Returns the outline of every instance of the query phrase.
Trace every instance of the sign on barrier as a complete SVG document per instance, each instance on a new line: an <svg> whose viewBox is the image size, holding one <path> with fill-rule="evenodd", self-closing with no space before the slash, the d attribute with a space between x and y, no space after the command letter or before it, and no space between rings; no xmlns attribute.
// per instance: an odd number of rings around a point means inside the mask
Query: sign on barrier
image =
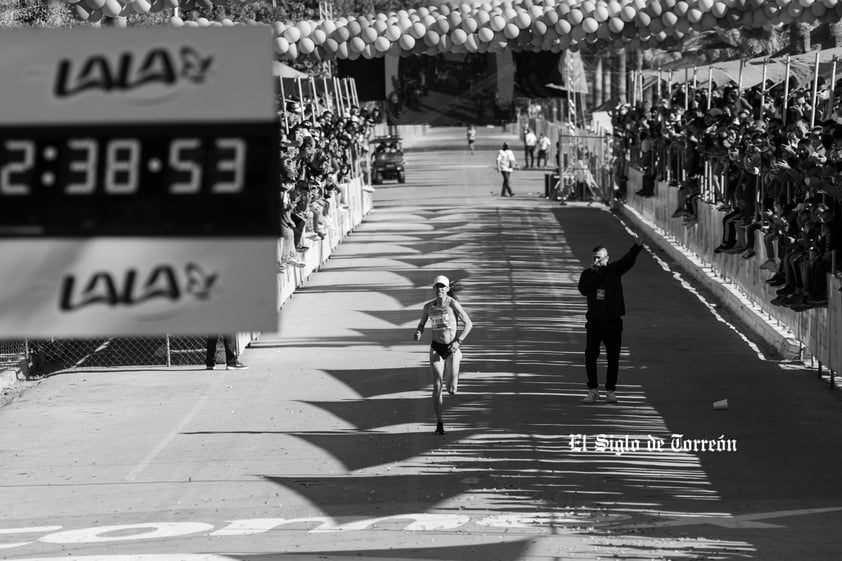
<svg viewBox="0 0 842 561"><path fill-rule="evenodd" d="M0 309L0 337L91 336L230 332L276 329L274 264L276 241L280 231L278 127L273 96L271 41L262 28L239 27L206 29L143 28L110 30L68 30L40 32L8 30L0 37L0 100Z"/></svg>

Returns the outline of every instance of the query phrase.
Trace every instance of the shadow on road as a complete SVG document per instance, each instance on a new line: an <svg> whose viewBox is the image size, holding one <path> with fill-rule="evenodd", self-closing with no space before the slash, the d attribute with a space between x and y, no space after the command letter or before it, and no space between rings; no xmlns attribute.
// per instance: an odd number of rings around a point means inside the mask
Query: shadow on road
<svg viewBox="0 0 842 561"><path fill-rule="evenodd" d="M360 245L399 230L403 232L394 251L333 260L327 270L372 269L387 279L404 279L400 284L323 284L304 287L301 293L338 294L377 291L395 300L394 309L360 311L393 324L396 328L358 329L354 336L336 340L314 336L276 344L314 347L365 344L390 348L406 344L422 303L431 297L427 284L435 272L457 278L463 289L459 296L476 326L466 345L459 396L446 397L446 425L452 430L445 438L404 428L433 418L417 419L418 400L427 400L430 384L422 351L416 368L325 370L361 397L336 401L307 401L354 427L348 431L292 433L338 459L353 474L293 478L264 473L265 478L299 494L331 516L357 515L380 516L414 512L470 512L476 508L509 513L584 509L594 517L607 512L615 522L591 528L592 535L698 536L701 527L706 538L722 540L721 559L742 558L751 550L745 528L768 532L768 525L750 521L755 517L809 516L812 511L787 514L795 502L820 508L842 504L842 493L819 483L835 478L834 454L821 444L829 430L837 438L842 430L825 407L813 410L804 403L828 398L798 376L762 359L668 271L645 252L625 279L627 311L621 366L619 405L583 405L584 302L575 285L594 245L604 244L616 260L632 245L617 219L599 209L556 210L515 207L463 209L423 208L398 222L373 220L354 235ZM713 443L714 451L680 449L688 441ZM714 411L710 403L726 397L732 402L732 411ZM644 544L636 544L641 559L654 552ZM674 434L683 435L676 451L670 445ZM772 552L756 551L758 559L772 559Z"/></svg>

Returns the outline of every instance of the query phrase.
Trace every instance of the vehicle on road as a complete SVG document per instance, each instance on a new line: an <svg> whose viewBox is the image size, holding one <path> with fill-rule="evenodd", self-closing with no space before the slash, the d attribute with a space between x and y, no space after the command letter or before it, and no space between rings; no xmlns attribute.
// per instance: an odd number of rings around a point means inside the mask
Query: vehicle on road
<svg viewBox="0 0 842 561"><path fill-rule="evenodd" d="M402 147L402 139L398 136L384 136L372 138L370 142L371 150L371 176L373 184L381 184L386 180L396 180L400 183L405 183L406 178L405 173L405 164L404 153Z"/></svg>

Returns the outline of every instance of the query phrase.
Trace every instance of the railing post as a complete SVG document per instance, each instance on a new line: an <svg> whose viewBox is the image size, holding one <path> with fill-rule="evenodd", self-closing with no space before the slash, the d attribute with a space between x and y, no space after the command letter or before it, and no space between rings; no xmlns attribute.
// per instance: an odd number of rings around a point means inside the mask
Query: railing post
<svg viewBox="0 0 842 561"><path fill-rule="evenodd" d="M23 372L25 378L29 378L30 372L29 373L30 355L30 351L29 342L28 338L24 340L24 364L22 368Z"/></svg>
<svg viewBox="0 0 842 561"><path fill-rule="evenodd" d="M169 334L167 334L166 337L166 367L170 368L172 364L171 357L171 342Z"/></svg>

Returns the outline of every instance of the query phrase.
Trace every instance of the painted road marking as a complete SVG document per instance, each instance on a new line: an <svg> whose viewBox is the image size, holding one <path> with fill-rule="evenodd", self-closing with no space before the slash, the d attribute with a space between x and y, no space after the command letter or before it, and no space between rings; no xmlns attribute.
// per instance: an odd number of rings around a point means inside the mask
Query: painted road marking
<svg viewBox="0 0 842 561"><path fill-rule="evenodd" d="M124 481L135 481L141 472L145 470L151 463L172 441L204 406L208 399L208 393L205 393L194 405L175 427L139 462L129 473L124 479Z"/></svg>
<svg viewBox="0 0 842 561"><path fill-rule="evenodd" d="M54 532L61 529L63 526L43 526L39 527L28 527L9 529L0 529L0 536L31 533L37 533ZM33 542L18 542L16 543L8 543L6 544L0 543L0 549L8 549L25 546L30 544Z"/></svg>
<svg viewBox="0 0 842 561"><path fill-rule="evenodd" d="M700 525L712 525L726 528L743 529L749 528L756 529L774 529L784 527L785 525L757 522L761 520L835 512L842 511L842 507L830 507L826 508L802 509L738 515L708 515L704 516L692 515L675 515L669 516L669 520L650 523L627 525L620 526L624 529L691 526Z"/></svg>
<svg viewBox="0 0 842 561"><path fill-rule="evenodd" d="M472 524L475 531L483 532L489 529L519 529L529 533L553 533L563 526L568 528L607 526L620 530L643 528L713 525L730 528L775 529L783 526L759 521L764 520L838 512L842 511L842 506L820 508L775 511L737 515L726 513L682 513L653 511L647 514L661 519L650 523L626 524L632 514L614 514L588 509L582 509L559 512L512 513L476 516L448 514L412 513L344 522L325 516L290 518L263 518L232 520L216 531L212 523L194 522L154 522L120 525L101 526L61 531L61 526L31 527L0 529L0 536L30 533L47 533L38 542L68 545L96 544L171 538L202 534L213 536L250 536L267 533L287 526L289 530L310 533L324 533L355 532L397 529L412 532L438 532L462 529ZM0 544L0 548L7 549L28 545L33 542Z"/></svg>

